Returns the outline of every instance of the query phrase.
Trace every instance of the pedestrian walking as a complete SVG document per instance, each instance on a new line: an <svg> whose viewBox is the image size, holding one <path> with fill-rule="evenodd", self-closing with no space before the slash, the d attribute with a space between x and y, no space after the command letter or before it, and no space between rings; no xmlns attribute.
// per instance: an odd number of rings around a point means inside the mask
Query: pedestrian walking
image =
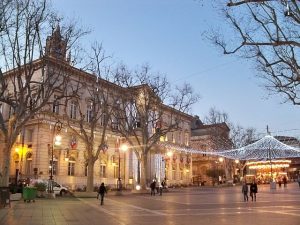
<svg viewBox="0 0 300 225"><path fill-rule="evenodd" d="M102 184L99 186L97 198L99 198L100 195L101 200L100 198L101 202L101 205L105 204L104 203L104 196L107 192L107 190L105 186L104 187L104 183L100 183Z"/></svg>
<svg viewBox="0 0 300 225"><path fill-rule="evenodd" d="M253 202L253 198L255 202L256 200L256 195L258 191L257 183L253 180L252 184L250 186L250 195L252 199Z"/></svg>
<svg viewBox="0 0 300 225"><path fill-rule="evenodd" d="M281 188L282 181L280 176L278 179L279 188L280 186Z"/></svg>
<svg viewBox="0 0 300 225"><path fill-rule="evenodd" d="M245 203L247 200L248 202L248 186L246 182L244 182L242 186L242 191Z"/></svg>
<svg viewBox="0 0 300 225"><path fill-rule="evenodd" d="M165 187L165 180L162 180L160 188L160 195L162 195L163 190Z"/></svg>
<svg viewBox="0 0 300 225"><path fill-rule="evenodd" d="M150 185L151 193L150 191L151 196L154 195L155 196L156 182L154 179L153 181Z"/></svg>
<svg viewBox="0 0 300 225"><path fill-rule="evenodd" d="M300 189L300 175L298 175L298 178L297 181Z"/></svg>
<svg viewBox="0 0 300 225"><path fill-rule="evenodd" d="M283 182L285 189L287 186L287 177L285 175L283 178Z"/></svg>

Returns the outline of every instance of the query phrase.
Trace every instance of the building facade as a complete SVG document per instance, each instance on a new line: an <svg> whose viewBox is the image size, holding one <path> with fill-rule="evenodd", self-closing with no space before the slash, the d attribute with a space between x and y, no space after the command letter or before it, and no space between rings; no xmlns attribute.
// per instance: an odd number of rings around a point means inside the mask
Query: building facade
<svg viewBox="0 0 300 225"><path fill-rule="evenodd" d="M67 57L66 44L62 39L59 28L47 39L46 48L47 60L37 60L35 65L43 65L35 71L37 79L41 79L42 70L58 72L68 76L70 89L74 88L79 81L85 88L81 88L76 101L59 99L60 93L65 90L59 90L52 96L47 105L27 122L19 136L11 154L10 176L12 182L21 179L48 179L52 175L54 180L73 189L84 189L87 182L88 171L86 151L86 143L78 134L80 126L84 126L87 130L91 129L89 119L92 117L90 95L88 88L93 86L96 82L102 82L104 89L122 95L129 91L105 80L99 79L93 75L71 66ZM120 143L125 138L118 131L119 122L112 116L107 126L104 113L97 122L93 135L95 150L100 146L102 137L102 129L107 129L105 133L105 146L102 146L94 167L94 186L98 186L102 182L115 188L120 178L124 187L132 189L139 181L141 165L134 150L130 148L125 152L120 151ZM161 181L165 179L171 184L190 184L192 179L192 166L191 155L175 153L171 157L167 156L166 151L157 145L148 153L148 168L147 181L154 179ZM164 106L164 122L170 118L170 114L176 114L180 119L179 127L160 137L160 141L168 141L181 145L190 145L192 116L183 113ZM4 105L1 110L6 117L10 117L10 109ZM148 128L154 132L159 128L156 124ZM79 121L82 117L85 121ZM83 111L85 115L80 116ZM138 130L138 125L134 128Z"/></svg>
<svg viewBox="0 0 300 225"><path fill-rule="evenodd" d="M230 130L226 123L222 123L207 125L203 124L201 120L196 116L194 119L192 127L191 146L194 149L198 149L202 151L210 152L220 150L227 150L232 148L232 144L229 135ZM197 185L210 185L216 182L221 181L225 179L231 179L233 173L231 166L231 161L216 156L205 154L194 154L192 158L193 164L192 168L193 178L193 183ZM219 174L211 174L211 176L208 176L208 170L212 170L218 171Z"/></svg>

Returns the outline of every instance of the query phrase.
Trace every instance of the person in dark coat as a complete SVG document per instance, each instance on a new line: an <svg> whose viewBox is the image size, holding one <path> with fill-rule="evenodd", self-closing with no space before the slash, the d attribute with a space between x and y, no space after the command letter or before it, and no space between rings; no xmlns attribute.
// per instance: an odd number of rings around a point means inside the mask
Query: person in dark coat
<svg viewBox="0 0 300 225"><path fill-rule="evenodd" d="M285 176L284 175L283 180L284 187L287 187L287 177Z"/></svg>
<svg viewBox="0 0 300 225"><path fill-rule="evenodd" d="M153 181L150 185L151 191L150 193L152 197L153 194L155 196L156 182L154 179Z"/></svg>
<svg viewBox="0 0 300 225"><path fill-rule="evenodd" d="M104 196L107 192L107 190L105 186L104 187L104 183L101 183L101 185L99 187L97 199L98 198L100 194L101 200L101 205L105 204L104 203Z"/></svg>
<svg viewBox="0 0 300 225"><path fill-rule="evenodd" d="M244 198L245 203L247 200L248 202L248 186L245 181L242 186L242 191Z"/></svg>
<svg viewBox="0 0 300 225"><path fill-rule="evenodd" d="M162 180L160 188L160 195L162 195L163 189L164 189L166 184L165 181L166 180Z"/></svg>
<svg viewBox="0 0 300 225"><path fill-rule="evenodd" d="M252 199L253 202L253 198L255 202L256 200L256 194L258 191L258 190L257 184L254 180L250 186L250 195Z"/></svg>

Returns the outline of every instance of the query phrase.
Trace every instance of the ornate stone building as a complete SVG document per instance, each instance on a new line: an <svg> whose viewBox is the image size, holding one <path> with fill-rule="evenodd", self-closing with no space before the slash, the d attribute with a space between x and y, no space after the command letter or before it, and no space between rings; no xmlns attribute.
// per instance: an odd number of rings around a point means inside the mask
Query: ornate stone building
<svg viewBox="0 0 300 225"><path fill-rule="evenodd" d="M18 176L22 178L48 179L52 172L54 180L73 189L82 188L86 185L88 170L86 160L85 144L70 127L76 130L80 126L79 121L79 107L82 107L86 113L83 125L88 129L90 114L88 90L82 89L79 95L80 102L77 105L70 100L67 105L63 100L58 98L60 91L53 95L48 104L43 110L35 115L24 127L15 145L11 155L12 161L10 168L11 181L15 180ZM130 149L124 153L120 151L120 143L123 138L118 131L118 121L111 120L105 136L106 144L102 149L95 163L94 172L94 185L97 186L102 182L113 187L116 186L118 178L122 179L124 185L129 188L133 188L138 181L140 171L140 165L134 152ZM37 79L41 79L42 70L58 71L70 78L69 86L71 89L78 80L86 85L92 87L96 80L94 75L81 70L74 67L69 63L70 59L66 57L66 43L62 39L59 28L49 38L48 36L45 50L47 59L40 59L35 61ZM192 163L190 155L183 155L175 152L172 158L167 156L165 151L156 147L149 155L148 160L149 172L147 175L149 181L154 178L159 181L166 178L169 183L173 183L190 184L192 176ZM175 144L186 145L190 144L192 116L179 112L171 112L180 115L181 121L180 126L177 131L173 131L161 137L161 141L170 141ZM97 129L94 136L96 146L100 145L101 135L101 131L104 127L105 118L101 117L98 122ZM104 88L110 88L114 90L114 93L122 92L126 93L127 90L105 80L101 80L104 84ZM2 109L8 118L10 114L9 108L3 105ZM165 117L168 118L168 114L172 109L165 106ZM150 129L154 130L158 128L156 124ZM59 133L60 139L55 139ZM56 140L60 142L58 146Z"/></svg>

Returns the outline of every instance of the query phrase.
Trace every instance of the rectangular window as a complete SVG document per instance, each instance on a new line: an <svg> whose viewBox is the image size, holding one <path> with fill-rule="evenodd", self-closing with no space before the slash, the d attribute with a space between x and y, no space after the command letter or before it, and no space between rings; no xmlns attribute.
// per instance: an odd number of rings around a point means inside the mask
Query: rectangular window
<svg viewBox="0 0 300 225"><path fill-rule="evenodd" d="M75 163L73 162L69 162L68 165L68 176L74 176L75 172Z"/></svg>
<svg viewBox="0 0 300 225"><path fill-rule="evenodd" d="M183 180L184 179L184 175L183 170L180 170L180 180Z"/></svg>
<svg viewBox="0 0 300 225"><path fill-rule="evenodd" d="M106 165L100 165L100 177L101 177L105 178L106 176Z"/></svg>
<svg viewBox="0 0 300 225"><path fill-rule="evenodd" d="M114 166L114 177L115 179L118 178L118 167L116 166Z"/></svg>
<svg viewBox="0 0 300 225"><path fill-rule="evenodd" d="M185 134L185 138L184 136L185 140L184 141L186 146L190 145L189 144L189 134L187 131Z"/></svg>
<svg viewBox="0 0 300 225"><path fill-rule="evenodd" d="M25 169L25 173L26 175L30 175L32 170L32 160L31 159L27 159L26 162Z"/></svg>
<svg viewBox="0 0 300 225"><path fill-rule="evenodd" d="M100 120L100 126L104 126L105 124L106 119L106 115L104 114L102 114Z"/></svg>
<svg viewBox="0 0 300 225"><path fill-rule="evenodd" d="M28 129L27 132L27 141L29 142L33 142L33 129Z"/></svg>
<svg viewBox="0 0 300 225"><path fill-rule="evenodd" d="M118 130L119 128L118 120L115 118L113 118L111 124L112 130Z"/></svg>
<svg viewBox="0 0 300 225"><path fill-rule="evenodd" d="M59 114L59 103L58 96L54 96L54 98L52 112L56 114Z"/></svg>
<svg viewBox="0 0 300 225"><path fill-rule="evenodd" d="M190 175L190 173L188 172L186 172L186 179L189 179Z"/></svg>
<svg viewBox="0 0 300 225"><path fill-rule="evenodd" d="M53 161L53 175L57 175L57 161ZM51 166L51 161L50 159L49 166L49 173L51 176L51 168L52 164Z"/></svg>
<svg viewBox="0 0 300 225"><path fill-rule="evenodd" d="M87 108L86 118L88 123L90 123L92 120L93 111L92 110L92 105L89 105Z"/></svg>
<svg viewBox="0 0 300 225"><path fill-rule="evenodd" d="M176 180L176 170L172 170L172 180Z"/></svg>
<svg viewBox="0 0 300 225"><path fill-rule="evenodd" d="M175 136L173 132L171 135L172 142L175 143Z"/></svg>
<svg viewBox="0 0 300 225"><path fill-rule="evenodd" d="M181 144L182 144L182 134L180 130L178 133L178 143Z"/></svg>
<svg viewBox="0 0 300 225"><path fill-rule="evenodd" d="M77 107L76 102L72 101L74 102L71 102L70 109L70 118L72 119L76 119Z"/></svg>

